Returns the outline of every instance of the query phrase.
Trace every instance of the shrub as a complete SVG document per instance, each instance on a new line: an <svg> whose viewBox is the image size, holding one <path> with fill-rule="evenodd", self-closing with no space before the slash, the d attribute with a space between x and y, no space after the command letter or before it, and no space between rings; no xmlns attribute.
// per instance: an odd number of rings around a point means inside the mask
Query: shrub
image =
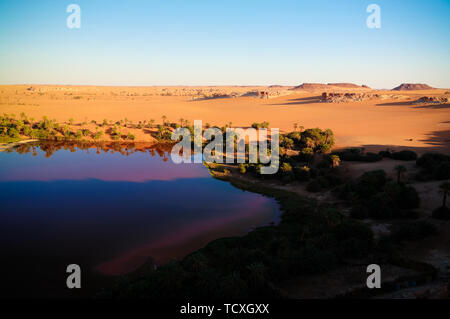
<svg viewBox="0 0 450 319"><path fill-rule="evenodd" d="M395 240L399 241L410 240L416 240L431 236L437 234L437 229L434 225L429 222L425 221L419 221L415 222L405 223L399 224L394 226L392 230L391 237Z"/></svg>
<svg viewBox="0 0 450 319"><path fill-rule="evenodd" d="M254 122L251 126L256 129L264 128L268 129L270 125L269 122L261 122L263 123Z"/></svg>
<svg viewBox="0 0 450 319"><path fill-rule="evenodd" d="M340 224L334 229L334 233L338 242L338 248L339 254L345 257L361 257L367 255L370 250L374 244L374 239L372 230L367 226L361 223L353 221L345 221Z"/></svg>
<svg viewBox="0 0 450 319"><path fill-rule="evenodd" d="M382 160L382 156L379 154L371 153L373 152L364 153L362 149L356 148L350 148L340 152L335 152L334 155L338 155L341 160L348 161L374 162Z"/></svg>
<svg viewBox="0 0 450 319"><path fill-rule="evenodd" d="M76 134L75 135L76 139L81 139L83 136L83 131L81 130L77 130Z"/></svg>
<svg viewBox="0 0 450 319"><path fill-rule="evenodd" d="M14 127L10 127L8 130L8 136L12 138L17 138L21 135L20 134L19 130Z"/></svg>
<svg viewBox="0 0 450 319"><path fill-rule="evenodd" d="M410 186L405 186L404 184L400 184L391 182L386 185L385 190L386 195L390 197L400 209L414 209L420 207L420 198L415 188Z"/></svg>
<svg viewBox="0 0 450 319"><path fill-rule="evenodd" d="M301 149L299 156L298 155L299 160L304 162L308 162L312 161L312 160L314 156L314 151L312 148L308 147Z"/></svg>
<svg viewBox="0 0 450 319"><path fill-rule="evenodd" d="M437 180L441 180L450 178L450 156L442 154L436 153L426 153L417 159L416 163L421 169L416 178L423 181L435 179Z"/></svg>
<svg viewBox="0 0 450 319"><path fill-rule="evenodd" d="M376 170L372 171L366 172L358 179L356 187L356 191L359 197L363 198L367 198L383 190L387 180L386 174L384 170Z"/></svg>
<svg viewBox="0 0 450 319"><path fill-rule="evenodd" d="M307 166L304 166L300 167L295 167L294 170L294 174L296 179L300 181L308 181L310 177L310 168Z"/></svg>
<svg viewBox="0 0 450 319"><path fill-rule="evenodd" d="M427 168L428 167L432 167L439 163L444 162L450 161L450 156L438 153L426 153L417 159L416 163L418 166Z"/></svg>
<svg viewBox="0 0 450 319"><path fill-rule="evenodd" d="M284 173L291 173L292 171L292 167L288 162L287 164L286 162L282 164L280 169L282 169L280 170Z"/></svg>
<svg viewBox="0 0 450 319"><path fill-rule="evenodd" d="M410 161L415 160L417 159L417 155L415 152L408 150L402 150L404 151L394 152L391 154L391 158L397 160Z"/></svg>
<svg viewBox="0 0 450 319"><path fill-rule="evenodd" d="M99 140L103 135L104 134L103 131L99 131L94 134L94 138L95 140Z"/></svg>

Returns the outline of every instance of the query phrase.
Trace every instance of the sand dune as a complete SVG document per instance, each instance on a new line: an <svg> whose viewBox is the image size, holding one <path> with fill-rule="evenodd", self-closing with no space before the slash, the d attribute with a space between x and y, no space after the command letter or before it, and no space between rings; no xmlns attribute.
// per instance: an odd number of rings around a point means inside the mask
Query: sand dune
<svg viewBox="0 0 450 319"><path fill-rule="evenodd" d="M180 117L191 121L198 119L213 125L223 125L230 122L235 126L247 127L254 122L268 121L272 127L277 127L284 131L292 131L294 123L306 127L332 128L337 137L337 147L364 146L371 148L402 147L414 148L418 151L431 150L450 152L450 104L417 104L411 103L425 96L448 97L445 90L403 91L395 94L391 91L372 90L365 88L340 88L344 92L364 92L378 97L342 103L322 103L320 99L323 91L338 92L339 88L313 91L303 90L285 92L288 87L190 87L120 87L17 85L15 86L0 86L0 113L19 114L24 111L28 116L40 119L43 115L62 122L72 118L80 122L87 120L102 121L106 119L115 121L126 118L134 122L153 119L158 123L162 122L161 118L164 114L172 122L179 122ZM270 99L249 95L248 92L268 91L273 93ZM235 93L234 98L203 98L210 95L221 94L231 96ZM284 94L274 95L282 90Z"/></svg>

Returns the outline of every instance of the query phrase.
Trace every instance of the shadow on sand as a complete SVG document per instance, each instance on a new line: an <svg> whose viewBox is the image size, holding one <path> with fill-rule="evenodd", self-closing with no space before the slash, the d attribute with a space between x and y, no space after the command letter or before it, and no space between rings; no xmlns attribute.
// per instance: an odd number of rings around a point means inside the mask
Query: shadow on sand
<svg viewBox="0 0 450 319"><path fill-rule="evenodd" d="M426 138L417 140L424 143L428 146L416 147L418 146L409 146L405 143L407 145L392 145L370 144L355 146L355 148L363 148L367 152L372 152L377 153L384 150L388 149L392 151L410 150L415 152L420 155L427 152L443 153L449 155L450 155L450 130L445 130L441 131L435 131L428 133ZM342 149L346 149L351 147L339 148ZM442 122L445 123L450 123L450 122ZM404 140L406 142L409 140Z"/></svg>
<svg viewBox="0 0 450 319"><path fill-rule="evenodd" d="M450 104L412 104L411 101L403 101L401 102L394 102L388 103L376 104L376 106L410 106L411 108L424 109L441 109L450 108Z"/></svg>
<svg viewBox="0 0 450 319"><path fill-rule="evenodd" d="M279 105L277 106L284 105L300 105L309 104L320 103L321 97L322 96L314 96L310 97L307 97L294 99L290 99L291 102L282 103L270 104L271 105Z"/></svg>

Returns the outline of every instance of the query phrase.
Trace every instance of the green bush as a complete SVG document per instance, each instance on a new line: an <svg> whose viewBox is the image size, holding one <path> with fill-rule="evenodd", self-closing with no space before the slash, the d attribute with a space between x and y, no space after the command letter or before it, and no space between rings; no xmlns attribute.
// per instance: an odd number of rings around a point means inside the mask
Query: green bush
<svg viewBox="0 0 450 319"><path fill-rule="evenodd" d="M391 154L391 158L397 160L410 161L415 160L417 159L417 155L415 152L408 150L402 150L404 151L394 152Z"/></svg>
<svg viewBox="0 0 450 319"><path fill-rule="evenodd" d="M425 221L418 221L416 222L405 223L394 225L392 231L391 236L394 240L398 241L411 240L417 240L425 238L436 234L438 229L434 225L429 222Z"/></svg>
<svg viewBox="0 0 450 319"><path fill-rule="evenodd" d="M358 178L355 191L360 198L367 198L383 190L387 180L386 174L384 170L375 170L373 171L365 172L362 176Z"/></svg>
<svg viewBox="0 0 450 319"><path fill-rule="evenodd" d="M422 181L433 180L442 180L450 178L450 156L442 154L436 153L426 153L417 159L416 164L420 167L420 171L415 178Z"/></svg>
<svg viewBox="0 0 450 319"><path fill-rule="evenodd" d="M339 156L340 159L344 161L351 161L372 162L382 161L382 157L380 154L370 153L372 152L364 153L362 149L356 148L350 148L343 151L332 153L335 155Z"/></svg>
<svg viewBox="0 0 450 319"><path fill-rule="evenodd" d="M306 166L303 166L299 167L295 167L294 170L294 174L296 179L300 181L308 181L310 177L310 168Z"/></svg>

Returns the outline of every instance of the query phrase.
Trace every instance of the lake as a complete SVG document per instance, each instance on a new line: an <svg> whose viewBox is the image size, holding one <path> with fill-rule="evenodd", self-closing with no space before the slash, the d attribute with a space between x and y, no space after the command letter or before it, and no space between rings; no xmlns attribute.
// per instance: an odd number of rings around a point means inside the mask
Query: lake
<svg viewBox="0 0 450 319"><path fill-rule="evenodd" d="M170 147L151 147L147 145L32 143L18 146L7 152L0 153L0 258L2 274L1 297L51 297L79 295L88 295L103 285L111 276L127 274L150 262L158 265L184 256L217 238L244 235L253 228L279 221L280 213L278 204L271 198L237 189L230 184L213 178L202 164L174 164L170 158ZM70 264L79 264L82 270L82 293L66 289L66 267Z"/></svg>

